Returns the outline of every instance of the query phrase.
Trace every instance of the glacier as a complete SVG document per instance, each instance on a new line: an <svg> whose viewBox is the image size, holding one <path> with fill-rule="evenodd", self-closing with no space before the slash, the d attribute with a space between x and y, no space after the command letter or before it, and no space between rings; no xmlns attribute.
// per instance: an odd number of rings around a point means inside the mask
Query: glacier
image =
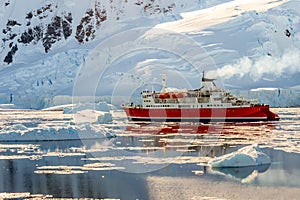
<svg viewBox="0 0 300 200"><path fill-rule="evenodd" d="M261 103L267 104L271 106L272 107L299 107L300 105L300 90L296 88L290 88L286 89L280 88L255 88L257 89L245 90L233 90L233 93L244 98L249 99L256 99Z"/></svg>
<svg viewBox="0 0 300 200"><path fill-rule="evenodd" d="M300 105L298 88L300 71L299 46L299 25L300 21L299 2L295 0L265 1L217 0L212 1L202 0L182 1L184 0L152 1L148 0L106 1L93 0L88 2L76 1L44 1L30 0L30 8L23 2L5 0L0 4L1 23L0 62L0 104L12 104L25 108L40 109L69 102L70 96L92 96L105 98L110 104L118 96L137 92L148 85L157 88L160 84L159 74L167 73L171 86L197 88L202 70L206 70L209 77L219 78L218 84L246 98L257 98L260 102L269 104L274 107L296 106ZM116 59L100 61L107 69L96 84L94 94L74 94L74 88L81 77L85 77L93 66L86 66L90 64L94 65L92 53L102 49L106 52L99 51L108 58L114 55L121 55ZM155 41L160 44L150 50L146 48L128 52L117 51L121 43L127 40L135 43L144 42L148 45ZM137 38L126 38L124 32L133 32L137 30L141 31L133 35ZM276 87L273 91L261 89L257 91L250 89ZM193 55L191 62L185 59L187 55ZM173 41L167 39L170 35ZM118 39L112 42L112 38Z"/></svg>

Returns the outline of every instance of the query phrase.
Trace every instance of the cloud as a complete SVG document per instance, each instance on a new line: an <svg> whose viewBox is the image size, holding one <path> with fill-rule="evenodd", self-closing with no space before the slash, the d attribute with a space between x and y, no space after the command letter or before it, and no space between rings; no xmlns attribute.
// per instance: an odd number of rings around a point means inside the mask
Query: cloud
<svg viewBox="0 0 300 200"><path fill-rule="evenodd" d="M284 73L292 74L295 73L300 72L300 50L296 48L291 48L293 49L286 50L282 55L277 57L265 55L255 59L256 58L243 57L234 64L230 64L216 70L208 72L208 76L216 78L218 76L224 79L229 79L235 76L239 78L243 78L248 75L253 81L257 81L261 79L266 75L271 75L275 78L279 77Z"/></svg>

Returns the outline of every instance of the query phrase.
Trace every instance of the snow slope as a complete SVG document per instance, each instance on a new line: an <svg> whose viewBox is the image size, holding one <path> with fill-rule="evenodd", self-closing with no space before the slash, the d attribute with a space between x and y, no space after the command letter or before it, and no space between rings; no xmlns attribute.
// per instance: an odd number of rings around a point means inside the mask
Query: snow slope
<svg viewBox="0 0 300 200"><path fill-rule="evenodd" d="M174 30L193 38L205 48L207 54L213 59L215 66L210 66L208 76L222 79L226 88L238 88L249 89L259 87L275 87L288 88L299 84L300 65L299 49L300 45L299 24L300 21L298 9L300 2L295 0L285 1L237 1L239 0L226 3L210 8L198 11L181 14L183 19L177 21L160 24L155 27Z"/></svg>
<svg viewBox="0 0 300 200"><path fill-rule="evenodd" d="M1 23L0 62L0 103L15 103L31 108L41 108L49 106L57 95L106 95L115 97L139 93L141 89L152 87L160 88L160 74L167 74L169 87L192 88L198 87L202 70L208 71L208 76L219 78L218 85L226 88L243 90L262 87L288 88L299 85L300 65L299 51L300 47L299 33L300 15L298 8L300 4L299 0L281 0L277 1L267 0L233 0L193 1L175 0L137 0L101 1L97 0L85 1L60 1L50 0L46 2L35 0L30 0L30 7L27 2L4 0L0 6Z"/></svg>
<svg viewBox="0 0 300 200"><path fill-rule="evenodd" d="M163 23L156 26L158 28L173 30L177 32L184 33L196 34L204 29L208 28L215 25L224 23L234 19L246 12L254 11L259 12L265 12L269 10L267 9L273 8L279 6L288 1L288 0L277 1L263 0L235 0L233 1L197 11L185 13L182 13L181 15L183 19L172 22Z"/></svg>

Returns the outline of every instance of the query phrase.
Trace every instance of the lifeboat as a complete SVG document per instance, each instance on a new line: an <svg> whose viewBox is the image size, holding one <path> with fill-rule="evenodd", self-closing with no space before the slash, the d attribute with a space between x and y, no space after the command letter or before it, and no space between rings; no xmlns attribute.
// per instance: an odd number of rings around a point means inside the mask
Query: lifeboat
<svg viewBox="0 0 300 200"><path fill-rule="evenodd" d="M160 99L166 99L170 98L170 94L168 93L160 93L159 96Z"/></svg>
<svg viewBox="0 0 300 200"><path fill-rule="evenodd" d="M187 96L186 93L181 92L179 93L174 93L172 94L172 98L185 98Z"/></svg>

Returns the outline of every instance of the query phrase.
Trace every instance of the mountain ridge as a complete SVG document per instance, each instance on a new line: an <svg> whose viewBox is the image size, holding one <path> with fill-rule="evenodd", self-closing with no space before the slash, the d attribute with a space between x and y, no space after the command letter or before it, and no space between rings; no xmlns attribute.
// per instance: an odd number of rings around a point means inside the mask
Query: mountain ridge
<svg viewBox="0 0 300 200"><path fill-rule="evenodd" d="M151 37L160 37L155 31L167 24L175 24L188 18L181 28L185 26L191 26L196 30L177 34L191 39L205 51L207 55L198 55L194 57L207 72L209 76L221 78L224 86L231 88L249 89L259 87L269 87L288 88L299 84L297 77L300 72L297 66L299 59L297 54L300 35L299 34L300 14L296 9L300 1L292 0L277 1L272 9L267 9L259 12L253 7L248 11L238 10L243 7L237 4L241 3L246 4L252 1L206 0L194 0L190 1L178 0L108 0L104 1L92 0L87 2L66 0L62 1L50 0L43 2L36 0L32 0L25 2L6 0L0 4L0 15L2 19L0 25L0 92L7 96L12 94L16 97L32 98L38 100L53 97L57 95L72 95L72 88L76 77L80 75L92 50L108 38L120 33L137 28L145 29L145 33L138 36L140 41L147 40ZM116 74L125 70L134 71L134 77L141 77L145 81L160 83L159 75L164 68L171 72L168 77L172 85L183 83L175 78L175 74L180 73L192 82L192 87L197 87L201 73L196 74L192 71L193 67L180 58L161 52L154 53L145 51L146 56L136 55L126 59L126 63L120 61L118 67L114 63L115 70L105 76L101 84L105 85L105 91L98 90L96 95L109 95L117 81L125 77ZM228 21L202 28L206 24L200 24L201 20L197 13L205 9L209 11L204 17L218 17L218 12L213 12L225 6L227 2L237 5L233 9L231 17ZM205 68L205 56L211 58L215 64ZM170 34L176 33L179 28L175 25L171 27ZM292 60L287 66L283 66L285 60ZM269 7L275 2L269 0L263 2L270 2ZM128 79L139 84L144 82ZM157 69L148 69L153 64ZM285 54L294 56L287 58ZM162 46L172 45L162 43ZM233 11L240 13L235 15ZM184 47L189 48L186 43ZM156 70L161 66L161 70ZM175 42L180 44L179 40Z"/></svg>

